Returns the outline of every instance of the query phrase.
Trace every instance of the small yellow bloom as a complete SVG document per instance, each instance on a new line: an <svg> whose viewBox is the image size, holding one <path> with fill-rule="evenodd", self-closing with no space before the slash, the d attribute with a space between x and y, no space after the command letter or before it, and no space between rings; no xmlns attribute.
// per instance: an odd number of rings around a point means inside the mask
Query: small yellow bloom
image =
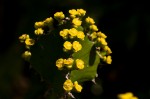
<svg viewBox="0 0 150 99"><path fill-rule="evenodd" d="M84 40L85 35L83 31L78 31L77 35L77 39L78 38L82 40Z"/></svg>
<svg viewBox="0 0 150 99"><path fill-rule="evenodd" d="M30 46L34 45L34 42L36 42L32 39L29 38L25 40L25 44L28 46Z"/></svg>
<svg viewBox="0 0 150 99"><path fill-rule="evenodd" d="M42 35L44 31L42 28L39 28L37 29L33 32L37 35Z"/></svg>
<svg viewBox="0 0 150 99"><path fill-rule="evenodd" d="M40 21L41 22L35 22L34 26L36 29L39 28L43 28L44 26L44 22Z"/></svg>
<svg viewBox="0 0 150 99"><path fill-rule="evenodd" d="M69 79L68 79L64 82L63 86L64 90L68 92L70 92L73 88L73 84L71 80Z"/></svg>
<svg viewBox="0 0 150 99"><path fill-rule="evenodd" d="M104 39L108 37L103 33L101 32L97 32L97 36L100 37L104 38Z"/></svg>
<svg viewBox="0 0 150 99"><path fill-rule="evenodd" d="M74 9L70 10L69 9L70 16L71 18L75 18L78 14L78 12Z"/></svg>
<svg viewBox="0 0 150 99"><path fill-rule="evenodd" d="M63 45L66 51L67 50L71 50L72 49L72 45L71 42L67 41L65 41L65 43Z"/></svg>
<svg viewBox="0 0 150 99"><path fill-rule="evenodd" d="M111 56L107 56L106 58L106 62L107 64L111 64L112 62Z"/></svg>
<svg viewBox="0 0 150 99"><path fill-rule="evenodd" d="M29 51L25 51L22 55L23 58L28 61L29 60L31 56L31 52Z"/></svg>
<svg viewBox="0 0 150 99"><path fill-rule="evenodd" d="M104 46L104 51L107 51L108 54L111 54L112 53L111 49L107 46Z"/></svg>
<svg viewBox="0 0 150 99"><path fill-rule="evenodd" d="M84 67L84 61L83 61L80 59L76 59L76 67L79 69L83 69Z"/></svg>
<svg viewBox="0 0 150 99"><path fill-rule="evenodd" d="M20 42L22 43L27 39L29 39L29 35L27 34L22 34L19 38Z"/></svg>
<svg viewBox="0 0 150 99"><path fill-rule="evenodd" d="M51 26L52 26L53 22L54 21L52 17L48 18L47 17L44 21L44 25Z"/></svg>
<svg viewBox="0 0 150 99"><path fill-rule="evenodd" d="M100 42L102 45L106 46L107 44L106 40L103 38L98 37L100 38L97 39L99 43Z"/></svg>
<svg viewBox="0 0 150 99"><path fill-rule="evenodd" d="M95 24L95 21L92 19L94 18L88 17L85 19L86 23L87 23L91 25Z"/></svg>
<svg viewBox="0 0 150 99"><path fill-rule="evenodd" d="M96 31L95 33L94 31L91 35L92 40L96 39L97 37Z"/></svg>
<svg viewBox="0 0 150 99"><path fill-rule="evenodd" d="M73 23L75 27L80 26L82 23L81 19L80 21L79 18L75 18L72 20L72 24Z"/></svg>
<svg viewBox="0 0 150 99"><path fill-rule="evenodd" d="M81 16L85 16L86 12L85 10L81 9L77 9L78 15Z"/></svg>
<svg viewBox="0 0 150 99"><path fill-rule="evenodd" d="M60 31L60 36L61 36L65 39L69 38L68 37L69 30L67 29L62 29L64 30Z"/></svg>
<svg viewBox="0 0 150 99"><path fill-rule="evenodd" d="M133 93L129 92L127 92L125 93L119 94L118 97L120 99L138 99L138 97L134 96Z"/></svg>
<svg viewBox="0 0 150 99"><path fill-rule="evenodd" d="M56 61L56 66L57 66L59 70L63 70L62 69L64 65L63 66L64 62L63 58L61 58Z"/></svg>
<svg viewBox="0 0 150 99"><path fill-rule="evenodd" d="M79 82L75 81L74 84L75 89L77 92L81 92L82 90L82 86L77 83Z"/></svg>
<svg viewBox="0 0 150 99"><path fill-rule="evenodd" d="M75 28L72 28L69 30L70 38L72 38L76 37L78 32Z"/></svg>
<svg viewBox="0 0 150 99"><path fill-rule="evenodd" d="M63 12L57 12L54 14L54 18L57 20L61 20L65 18L65 14L64 16Z"/></svg>
<svg viewBox="0 0 150 99"><path fill-rule="evenodd" d="M74 61L72 58L67 58L69 59L64 59L64 65L66 65L66 67L70 69L70 67L71 69Z"/></svg>
<svg viewBox="0 0 150 99"><path fill-rule="evenodd" d="M90 29L93 31L98 31L98 29L96 25L90 25Z"/></svg>
<svg viewBox="0 0 150 99"><path fill-rule="evenodd" d="M75 52L76 52L82 49L82 45L77 41L74 41L72 45L73 45L73 48Z"/></svg>

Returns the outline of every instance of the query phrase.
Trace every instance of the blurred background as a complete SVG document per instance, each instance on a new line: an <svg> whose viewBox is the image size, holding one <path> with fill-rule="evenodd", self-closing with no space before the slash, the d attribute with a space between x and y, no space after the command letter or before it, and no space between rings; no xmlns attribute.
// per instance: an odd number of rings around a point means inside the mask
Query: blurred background
<svg viewBox="0 0 150 99"><path fill-rule="evenodd" d="M19 36L24 33L33 33L34 29L34 24L36 21L40 21L48 17L53 14L57 11L62 11L66 12L70 9L82 8L86 10L89 16L95 19L97 27L108 36L107 40L108 44L112 50L112 59L113 61L111 65L105 65L98 69L99 76L96 80L98 84L96 85L90 82L85 82L83 91L80 96L81 99L88 97L88 99L117 99L118 93L131 92L140 99L150 99L150 83L149 79L150 73L149 67L150 35L150 18L149 3L142 1L134 3L124 0L116 2L100 0L42 0L0 0L0 99L44 99L45 91L47 87L44 83L40 81L38 74L33 70L35 69L30 68L29 63L25 62L21 57L22 52L24 50L18 40Z"/></svg>

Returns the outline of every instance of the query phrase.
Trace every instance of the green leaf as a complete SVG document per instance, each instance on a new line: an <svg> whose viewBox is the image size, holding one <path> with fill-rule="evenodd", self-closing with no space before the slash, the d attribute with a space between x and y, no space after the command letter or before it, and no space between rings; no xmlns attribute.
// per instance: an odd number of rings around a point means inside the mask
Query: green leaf
<svg viewBox="0 0 150 99"><path fill-rule="evenodd" d="M82 82L92 80L94 78L95 78L97 72L97 68L100 61L100 59L98 55L96 53L95 46L94 48L94 43L93 43L90 41L89 40L87 36L86 36L84 41L80 41L80 42L82 45L82 50L78 52L73 54L73 57L76 61L76 59L80 59L84 61L84 64L85 66L83 70L75 70L71 71L70 79L74 82L75 81Z"/></svg>

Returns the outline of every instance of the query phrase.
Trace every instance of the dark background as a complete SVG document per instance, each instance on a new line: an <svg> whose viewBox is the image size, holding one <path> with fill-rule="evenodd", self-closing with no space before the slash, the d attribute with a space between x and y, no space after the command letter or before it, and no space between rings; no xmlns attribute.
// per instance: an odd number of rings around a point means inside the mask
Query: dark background
<svg viewBox="0 0 150 99"><path fill-rule="evenodd" d="M150 85L149 76L150 74L149 67L150 35L150 18L149 3L142 1L134 3L123 0L119 2L106 1L98 0L60 0L1 0L0 3L0 99L43 99L44 89L44 83L39 82L39 79L37 75L34 70L30 68L28 63L27 63L21 58L21 54L23 50L18 40L19 36L24 33L33 33L34 29L34 22L42 20L48 17L53 14L57 11L64 11L66 12L70 9L82 8L86 10L88 15L94 18L99 29L103 32L108 36L107 40L108 44L112 50L112 57L113 61L111 65L107 65L102 67L98 69L99 78L97 82L98 82L99 86L95 86L90 82L86 82L84 88L83 92L81 94L82 99L86 97L90 99L116 99L117 94L126 92L130 91L141 99L150 99ZM92 91L93 88L96 91Z"/></svg>

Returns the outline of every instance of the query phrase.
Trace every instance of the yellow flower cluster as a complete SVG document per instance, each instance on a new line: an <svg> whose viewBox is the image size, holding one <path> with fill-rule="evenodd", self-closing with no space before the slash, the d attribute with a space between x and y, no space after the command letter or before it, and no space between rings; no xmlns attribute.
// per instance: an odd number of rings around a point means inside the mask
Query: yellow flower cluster
<svg viewBox="0 0 150 99"><path fill-rule="evenodd" d="M76 38L76 37L82 40L84 40L85 35L83 31L78 31L77 29L73 28L69 29L65 29L61 30L59 34L61 34L59 35L63 37L63 39L68 39L68 37L71 39Z"/></svg>
<svg viewBox="0 0 150 99"><path fill-rule="evenodd" d="M123 93L118 95L118 99L138 99L138 97L134 96L133 93L129 92L125 92L127 93Z"/></svg>
<svg viewBox="0 0 150 99"><path fill-rule="evenodd" d="M74 59L72 58L65 59L61 58L56 61L56 65L59 70L61 70L65 67L68 67L66 68L71 69L73 65ZM76 68L82 70L80 69L84 69L84 61L80 59L76 59L75 63L76 61Z"/></svg>
<svg viewBox="0 0 150 99"><path fill-rule="evenodd" d="M78 10L73 9L71 10L69 10L70 16L72 18L81 17L85 16L86 12L85 10L81 9L76 9Z"/></svg>
<svg viewBox="0 0 150 99"><path fill-rule="evenodd" d="M64 82L63 87L63 88L66 92L70 92L71 90L75 89L75 91L80 92L82 91L82 86L77 83L79 82L75 81L74 83L69 79L68 79Z"/></svg>
<svg viewBox="0 0 150 99"><path fill-rule="evenodd" d="M34 40L30 38L28 34L22 34L19 38L19 39L21 43L25 43L27 49L30 49L31 46L34 45L35 41Z"/></svg>
<svg viewBox="0 0 150 99"><path fill-rule="evenodd" d="M97 32L95 31L91 33L90 36L90 37L92 41L96 41L97 48L99 48L99 53L98 51L100 58L103 58L103 62L104 60L107 64L111 64L112 62L111 56L110 55L112 52L108 45L106 41L107 36L103 33L101 31ZM108 56L102 55L101 56L101 51L106 52L106 55Z"/></svg>
<svg viewBox="0 0 150 99"><path fill-rule="evenodd" d="M77 52L81 50L82 49L82 45L77 41L73 41L73 43L69 42L70 41L65 41L63 45L64 47L64 51L68 51L73 49L74 52Z"/></svg>
<svg viewBox="0 0 150 99"><path fill-rule="evenodd" d="M67 67L68 69L72 68L72 67L74 60L71 58L65 59L61 58L56 61L56 65L59 70L62 70L64 68L62 67Z"/></svg>

